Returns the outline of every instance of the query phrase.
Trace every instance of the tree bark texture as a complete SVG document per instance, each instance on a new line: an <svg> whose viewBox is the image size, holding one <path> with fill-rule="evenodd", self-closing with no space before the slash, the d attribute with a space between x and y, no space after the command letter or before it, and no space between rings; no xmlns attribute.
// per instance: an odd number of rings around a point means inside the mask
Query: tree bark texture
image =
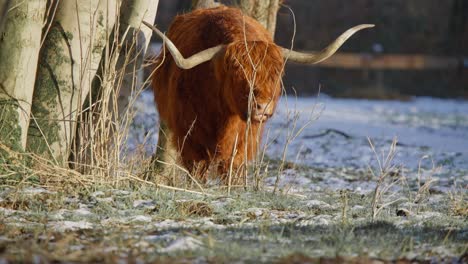
<svg viewBox="0 0 468 264"><path fill-rule="evenodd" d="M146 1L144 0L123 0L120 8L119 17L119 24L115 27L107 45L109 48L103 51L102 57L97 74L93 79L92 88L92 95L89 99L94 103L103 96L111 96L110 92L120 94L123 102L119 104L119 112L122 112L127 103L131 88L135 86L134 74L140 69L146 50L149 45L152 34L152 30L145 27L140 27L143 20L154 24L159 0ZM118 72L117 78L121 77L123 83L118 80L106 79L106 76L114 78L117 76L110 76L109 72ZM114 83L115 80L115 88L112 84L110 89L105 90L109 83ZM86 106L92 105L88 100Z"/></svg>
<svg viewBox="0 0 468 264"><path fill-rule="evenodd" d="M241 0L240 2L241 8L243 12L259 21L270 33L274 39L276 26L277 14L279 8L280 0Z"/></svg>
<svg viewBox="0 0 468 264"><path fill-rule="evenodd" d="M107 37L114 22L116 6L116 0L60 0L53 18L41 51L32 105L32 113L27 142L27 150L51 159L62 165L66 164L69 155L71 143L74 137L77 117L81 110L81 103L89 92L91 79L95 74L103 49L107 42ZM57 1L50 1L51 5L56 5Z"/></svg>
<svg viewBox="0 0 468 264"><path fill-rule="evenodd" d="M210 8L215 7L221 5L213 0L192 0L192 8L193 10L197 9Z"/></svg>
<svg viewBox="0 0 468 264"><path fill-rule="evenodd" d="M1 3L0 4L0 35L3 31L3 27L6 20L7 15L7 11L9 10L11 2L11 0L5 0Z"/></svg>
<svg viewBox="0 0 468 264"><path fill-rule="evenodd" d="M125 139L124 135L129 125L124 122L132 119L122 118L129 103L129 99L133 91L140 90L143 84L141 67L145 53L150 42L152 30L141 24L143 20L154 24L159 0L123 0L119 9L118 20L107 43L107 48L103 50L98 70L92 82L91 92L84 102L86 110L77 131L77 138L74 144L73 154L70 159L79 164L91 165L97 167L105 166L109 159L110 147L119 148ZM75 167L81 172L89 166L80 167ZM119 153L118 148L114 153Z"/></svg>
<svg viewBox="0 0 468 264"><path fill-rule="evenodd" d="M31 0L27 1L18 0L12 1L11 8L7 15L4 30L0 37L0 142L6 145L16 151L23 151L25 147L29 122L30 112L40 45L42 28L44 21L44 17L46 10L46 0Z"/></svg>
<svg viewBox="0 0 468 264"><path fill-rule="evenodd" d="M159 1L155 0L150 1L146 0L123 0L120 15L120 25L119 27L120 35L124 41L116 66L117 71L123 73L122 83L116 85L116 91L118 91L118 102L117 104L119 116L123 115L124 111L128 105L130 97L133 91L141 89L143 84L143 77L141 68L145 54L150 42L152 34L152 30L142 24L142 20L153 24L155 20Z"/></svg>

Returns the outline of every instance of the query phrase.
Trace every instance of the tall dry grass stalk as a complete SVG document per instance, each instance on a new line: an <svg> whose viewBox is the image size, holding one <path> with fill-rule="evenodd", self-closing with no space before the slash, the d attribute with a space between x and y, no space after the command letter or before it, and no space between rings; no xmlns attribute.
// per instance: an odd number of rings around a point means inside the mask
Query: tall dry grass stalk
<svg viewBox="0 0 468 264"><path fill-rule="evenodd" d="M430 194L429 191L432 186L438 181L434 176L436 174L440 172L442 168L441 166L435 166L434 160L431 160L432 165L431 170L427 171L427 175L428 176L424 177L425 172L422 168L422 163L425 159L429 159L429 156L425 155L420 160L418 164L417 181L418 189L414 199L411 199L414 204L417 204L417 213L419 213L421 207L428 199Z"/></svg>
<svg viewBox="0 0 468 264"><path fill-rule="evenodd" d="M297 138L301 135L304 130L309 127L319 118L322 113L323 109L319 103L315 102L312 107L306 120L303 124L299 126L299 119L303 113L296 110L297 108L295 105L292 110L288 108L287 120L288 125L286 129L286 139L283 148L280 166L278 168L276 179L274 185L273 193L277 192L280 184L281 176L284 172L285 166L287 159L287 155L290 144Z"/></svg>
<svg viewBox="0 0 468 264"><path fill-rule="evenodd" d="M371 149L374 154L378 167L375 169L369 165L369 171L373 177L377 179L377 183L374 192L371 204L372 219L375 220L382 211L389 206L400 201L408 199L405 197L398 197L402 195L397 191L391 190L396 186L401 183L406 181L405 177L399 173L403 170L400 165L394 164L394 159L397 152L397 138L395 137L392 142L387 153L383 152L379 155L371 139L367 138Z"/></svg>
<svg viewBox="0 0 468 264"><path fill-rule="evenodd" d="M453 215L457 215L465 217L465 218L468 217L468 184L460 185L456 182L455 181L453 188L449 193L450 203L450 208Z"/></svg>
<svg viewBox="0 0 468 264"><path fill-rule="evenodd" d="M89 104L79 109L79 125L77 133L77 137L79 141L74 152L74 167L84 174L93 175L104 182L110 182L118 185L117 179L121 176L121 172L125 167L122 161L125 160L125 140L127 136L130 123L133 116L132 109L132 101L129 105L126 110L120 112L117 104L125 73L125 69L136 59L131 57L132 52L128 52L129 55L124 58L124 65L123 69L118 69L117 64L124 45L125 37L118 34L119 30L119 23L116 23L114 30L114 38L105 49L101 66L102 71L99 82L100 86L98 90L92 89L88 96L88 100ZM131 88L133 96L139 95L144 86L139 86L136 81ZM136 49L136 35L131 40L129 49ZM132 79L137 80L138 76L138 69L134 69L131 73ZM123 113L121 116L119 112Z"/></svg>

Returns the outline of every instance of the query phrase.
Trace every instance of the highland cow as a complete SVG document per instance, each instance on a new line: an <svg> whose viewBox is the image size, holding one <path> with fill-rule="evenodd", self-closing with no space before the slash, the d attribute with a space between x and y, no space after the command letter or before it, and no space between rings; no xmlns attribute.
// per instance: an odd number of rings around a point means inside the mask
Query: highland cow
<svg viewBox="0 0 468 264"><path fill-rule="evenodd" d="M171 132L170 142L178 149L182 163L191 173L198 167L197 179L205 180L206 171L211 164L217 164L219 177L226 181L229 168L237 171L256 155L265 122L272 116L281 92L281 81L285 59L300 63L315 64L331 56L353 33L373 25L361 25L348 30L321 52L308 54L291 51L275 44L269 32L254 19L243 14L239 9L223 6L214 8L197 10L176 17L169 29L167 37L154 27L145 22L150 27L164 40L165 48L157 60L157 66L152 84L156 103L160 118ZM239 183L242 178L239 173L234 175L233 183Z"/></svg>

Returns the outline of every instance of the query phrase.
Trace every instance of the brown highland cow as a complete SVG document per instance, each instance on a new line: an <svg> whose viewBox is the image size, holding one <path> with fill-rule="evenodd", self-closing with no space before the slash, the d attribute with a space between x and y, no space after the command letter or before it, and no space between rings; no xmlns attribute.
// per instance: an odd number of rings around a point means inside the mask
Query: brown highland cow
<svg viewBox="0 0 468 264"><path fill-rule="evenodd" d="M155 31L164 40L165 46L170 53L162 52L155 64L159 66L154 74L153 85L154 94L161 121L167 126L172 136L168 140L178 149L182 164L193 174L198 167L196 175L198 179L205 180L206 169L212 164L217 164L219 176L226 181L229 168L233 168L234 174L232 183L239 183L242 178L237 171L256 155L265 121L273 115L281 90L281 81L285 59L300 63L315 64L331 56L353 33L373 25L360 25L345 32L332 44L319 53L304 54L279 47L273 41L268 31L254 19L243 14L239 9L223 6L214 8L196 10L190 13L176 16L166 36L148 23L143 22Z"/></svg>

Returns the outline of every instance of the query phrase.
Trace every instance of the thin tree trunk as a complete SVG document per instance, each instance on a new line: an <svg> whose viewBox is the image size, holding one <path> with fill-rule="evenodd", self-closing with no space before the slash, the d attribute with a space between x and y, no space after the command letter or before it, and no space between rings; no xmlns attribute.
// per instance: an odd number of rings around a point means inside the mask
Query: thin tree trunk
<svg viewBox="0 0 468 264"><path fill-rule="evenodd" d="M7 15L4 31L0 36L0 142L17 151L23 151L25 147L33 92L41 39L41 35L46 9L46 0L34 0L24 1L18 0L12 2L11 9Z"/></svg>
<svg viewBox="0 0 468 264"><path fill-rule="evenodd" d="M277 14L279 8L280 0L241 0L240 2L241 8L246 14L254 18L262 24L271 34L274 39L276 26Z"/></svg>
<svg viewBox="0 0 468 264"><path fill-rule="evenodd" d="M129 102L129 98L133 91L140 90L143 83L143 77L141 68L146 51L149 45L152 34L152 30L142 24L142 20L150 23L154 23L156 16L159 0L148 1L146 0L124 0L121 7L120 24L120 34L125 40L116 67L117 71L122 71L124 75L121 85L119 84L116 90L121 90L118 94L118 115L122 116Z"/></svg>
<svg viewBox="0 0 468 264"><path fill-rule="evenodd" d="M6 20L7 15L7 11L9 10L11 2L11 0L4 0L0 5L0 35L3 31L3 27Z"/></svg>
<svg viewBox="0 0 468 264"><path fill-rule="evenodd" d="M111 72L123 73L122 84L117 80L115 86L112 86L112 91L122 94L123 103L119 104L119 112L122 113L126 105L125 103L132 87L135 88L134 82L135 74L140 70L144 56L149 45L152 34L152 30L145 27L140 27L143 20L153 24L155 19L159 0L148 1L144 0L123 0L120 8L119 23L114 29L108 44L109 49L104 51L102 57L97 74L93 80L91 101L94 103L99 100L103 95L105 86L107 86L105 76ZM91 105L91 102L86 102L87 107Z"/></svg>
<svg viewBox="0 0 468 264"><path fill-rule="evenodd" d="M125 111L129 103L129 99L133 91L141 90L144 83L141 68L144 56L150 42L152 30L141 26L143 20L154 24L159 0L150 1L144 0L123 0L120 7L118 23L115 27L107 45L108 49L104 50L96 75L93 80L91 93L84 102L86 111L83 116L83 121L78 129L73 154L70 159L79 164L88 165L92 167L99 167L106 166L110 159L111 147L115 149L114 153L118 164L119 148L123 142L128 124L124 122L130 120ZM89 166L77 169L81 171Z"/></svg>
<svg viewBox="0 0 468 264"><path fill-rule="evenodd" d="M107 42L107 36L115 18L116 0L60 0L53 20L40 53L40 62L36 80L32 106L32 113L27 142L27 150L42 155L55 161L59 164L65 165L68 159L71 143L75 135L76 122L82 100L90 90L90 76L94 76L103 48Z"/></svg>
<svg viewBox="0 0 468 264"><path fill-rule="evenodd" d="M219 6L219 3L218 3L213 0L192 0L192 8L193 10L197 9L210 8L214 7Z"/></svg>

